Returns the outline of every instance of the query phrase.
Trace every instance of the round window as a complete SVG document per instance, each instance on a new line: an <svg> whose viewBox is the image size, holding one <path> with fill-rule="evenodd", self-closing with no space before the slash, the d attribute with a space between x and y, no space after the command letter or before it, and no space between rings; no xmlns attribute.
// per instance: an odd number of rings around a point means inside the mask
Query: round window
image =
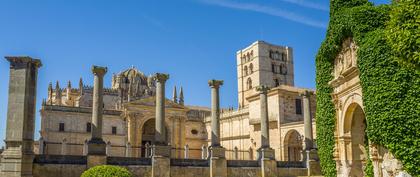
<svg viewBox="0 0 420 177"><path fill-rule="evenodd" d="M198 131L194 129L190 131L192 132L191 133L195 135L199 134L198 133Z"/></svg>

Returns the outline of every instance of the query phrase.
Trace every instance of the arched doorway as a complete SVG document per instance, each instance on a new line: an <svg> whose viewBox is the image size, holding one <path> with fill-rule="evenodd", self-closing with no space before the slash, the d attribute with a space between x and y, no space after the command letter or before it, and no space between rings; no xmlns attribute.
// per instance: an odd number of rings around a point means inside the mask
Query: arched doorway
<svg viewBox="0 0 420 177"><path fill-rule="evenodd" d="M150 156L151 152L151 148L152 146L155 142L155 121L157 121L153 118L149 119L143 124L141 135L141 157L145 157L146 154L149 154ZM170 133L168 129L166 124L165 123L166 141L166 142L170 143L170 139L169 135ZM146 147L148 144L150 148L146 148ZM149 150L148 153L146 153L146 150Z"/></svg>
<svg viewBox="0 0 420 177"><path fill-rule="evenodd" d="M284 145L285 147L285 151L284 153L285 161L301 161L302 153L301 154L302 148L302 136L295 130L291 130L286 134L285 139Z"/></svg>
<svg viewBox="0 0 420 177"><path fill-rule="evenodd" d="M347 140L345 148L347 162L347 166L351 169L348 169L348 176L355 177L364 177L364 170L367 157L366 149L365 148L367 144L367 137L365 132L366 130L366 122L365 115L361 106L355 103L351 103L345 113L344 122L344 136Z"/></svg>
<svg viewBox="0 0 420 177"><path fill-rule="evenodd" d="M151 146L154 142L155 130L155 119L150 119L146 121L143 126L142 131L141 153L142 157L146 157L144 156L148 153L146 153L146 146L149 145Z"/></svg>

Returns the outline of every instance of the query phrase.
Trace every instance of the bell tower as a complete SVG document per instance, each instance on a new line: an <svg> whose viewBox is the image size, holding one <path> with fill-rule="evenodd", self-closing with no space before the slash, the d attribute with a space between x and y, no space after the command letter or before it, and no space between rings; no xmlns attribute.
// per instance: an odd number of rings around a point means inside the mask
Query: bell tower
<svg viewBox="0 0 420 177"><path fill-rule="evenodd" d="M247 107L248 105L247 97L256 93L255 88L260 85L266 85L272 87L276 87L282 85L294 86L293 51L291 47L274 45L263 41L256 41L249 46L241 50L236 53L237 63L238 87L238 97L239 107Z"/></svg>

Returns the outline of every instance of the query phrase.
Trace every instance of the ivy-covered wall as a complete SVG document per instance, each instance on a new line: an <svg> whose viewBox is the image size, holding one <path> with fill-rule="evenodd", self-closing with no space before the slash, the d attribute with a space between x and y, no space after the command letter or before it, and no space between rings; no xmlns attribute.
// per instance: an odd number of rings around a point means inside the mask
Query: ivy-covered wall
<svg viewBox="0 0 420 177"><path fill-rule="evenodd" d="M364 108L368 126L366 132L370 141L383 146L391 151L402 162L405 169L414 176L420 176L420 75L420 71L414 67L403 65L397 61L401 60L392 49L393 41L388 39L386 34L390 27L390 12L399 6L395 4L375 6L366 0L331 0L330 21L326 37L321 46L316 57L317 107L316 115L317 123L317 141L323 174L328 177L336 176L336 166L333 158L335 122L335 111L331 95L332 89L327 83L332 80L333 62L341 48L342 41L351 36L359 47L357 55L363 96ZM405 50L416 50L415 46ZM367 172L371 174L371 165ZM414 53L419 51L410 51Z"/></svg>

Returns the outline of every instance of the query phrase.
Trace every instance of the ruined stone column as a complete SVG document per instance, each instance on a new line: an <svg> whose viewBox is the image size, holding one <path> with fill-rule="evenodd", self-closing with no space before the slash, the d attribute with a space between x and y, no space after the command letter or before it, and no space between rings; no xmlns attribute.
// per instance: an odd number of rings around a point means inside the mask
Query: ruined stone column
<svg viewBox="0 0 420 177"><path fill-rule="evenodd" d="M156 113L155 126L155 141L153 146L152 157L152 177L170 177L170 156L171 146L168 146L168 142L166 141L167 137L166 138L165 119L165 84L167 79L169 79L169 74L157 73L154 77L156 81L156 110L155 115Z"/></svg>
<svg viewBox="0 0 420 177"><path fill-rule="evenodd" d="M88 143L88 168L96 165L106 164L106 144L102 138L102 128L103 122L102 124L103 108L103 78L107 71L107 67L93 66L92 68L92 72L94 75L94 86L93 95L92 118L91 140Z"/></svg>
<svg viewBox="0 0 420 177"><path fill-rule="evenodd" d="M256 88L260 95L260 109L261 129L261 148L270 148L269 137L269 123L267 99L267 93L270 89L266 86L263 85Z"/></svg>
<svg viewBox="0 0 420 177"><path fill-rule="evenodd" d="M219 87L224 84L222 80L211 80L209 81L209 85L211 88L211 136L211 146L214 147L219 147L220 145L220 111L219 92Z"/></svg>
<svg viewBox="0 0 420 177"><path fill-rule="evenodd" d="M274 149L270 148L269 137L269 126L268 107L267 94L270 89L268 86L262 85L256 88L260 95L260 109L261 131L261 146L259 149L259 159L261 162L261 176L264 177L273 176L277 176L277 170L274 152Z"/></svg>
<svg viewBox="0 0 420 177"><path fill-rule="evenodd" d="M168 145L166 141L165 117L165 84L167 79L169 79L169 74L158 73L155 75L156 83L156 112L155 127L156 131L155 136L155 145Z"/></svg>
<svg viewBox="0 0 420 177"><path fill-rule="evenodd" d="M208 83L211 89L211 146L209 147L210 155L210 177L227 177L227 163L225 157L225 149L221 146L220 141L220 114L219 91L219 87L224 84L222 80L216 80L212 79Z"/></svg>
<svg viewBox="0 0 420 177"><path fill-rule="evenodd" d="M313 137L312 122L310 106L310 94L312 94L308 91L306 91L301 94L302 98L303 105L304 123L304 131L305 141L304 139L305 145L305 149L303 150L309 150L313 149Z"/></svg>
<svg viewBox="0 0 420 177"><path fill-rule="evenodd" d="M303 162L307 168L308 172L308 175L320 175L321 173L318 155L316 149L314 149L313 144L313 139L312 120L310 106L310 97L312 93L310 91L306 90L304 92L299 95L302 96L303 107L304 121L304 137L305 137L304 141L303 158Z"/></svg>
<svg viewBox="0 0 420 177"><path fill-rule="evenodd" d="M6 148L2 154L0 176L15 177L32 176L32 167L34 155L33 149L35 122L35 115L36 93L38 68L42 66L41 61L30 57L9 56L5 57L10 63L9 91L8 98L8 105L6 131L6 135L5 140Z"/></svg>

